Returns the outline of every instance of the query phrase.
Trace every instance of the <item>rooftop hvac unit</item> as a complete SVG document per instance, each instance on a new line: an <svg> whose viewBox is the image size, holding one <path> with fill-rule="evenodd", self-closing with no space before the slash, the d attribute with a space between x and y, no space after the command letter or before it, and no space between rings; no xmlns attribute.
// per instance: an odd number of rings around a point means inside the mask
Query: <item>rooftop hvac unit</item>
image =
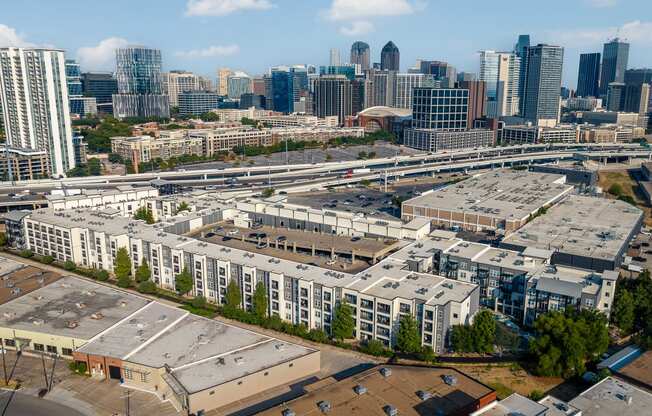
<svg viewBox="0 0 652 416"><path fill-rule="evenodd" d="M458 381L457 377L453 375L444 375L443 377L444 383L450 386L454 386L457 385Z"/></svg>
<svg viewBox="0 0 652 416"><path fill-rule="evenodd" d="M396 416L398 415L398 411L395 406L390 405L386 405L383 409L386 415L389 416Z"/></svg>
<svg viewBox="0 0 652 416"><path fill-rule="evenodd" d="M289 409L284 409L282 412L282 416L294 416L297 414L294 411L288 408Z"/></svg>
<svg viewBox="0 0 652 416"><path fill-rule="evenodd" d="M432 396L431 392L420 390L416 392L416 393L420 400L424 401L430 399Z"/></svg>
<svg viewBox="0 0 652 416"><path fill-rule="evenodd" d="M331 408L331 405L329 401L320 401L318 404L318 406L320 410L322 413L326 413L330 412Z"/></svg>
<svg viewBox="0 0 652 416"><path fill-rule="evenodd" d="M356 394L361 395L367 393L367 388L359 384L358 384L353 389Z"/></svg>
<svg viewBox="0 0 652 416"><path fill-rule="evenodd" d="M390 368L384 367L380 369L380 373L383 377L387 378L387 377L391 376L392 372Z"/></svg>

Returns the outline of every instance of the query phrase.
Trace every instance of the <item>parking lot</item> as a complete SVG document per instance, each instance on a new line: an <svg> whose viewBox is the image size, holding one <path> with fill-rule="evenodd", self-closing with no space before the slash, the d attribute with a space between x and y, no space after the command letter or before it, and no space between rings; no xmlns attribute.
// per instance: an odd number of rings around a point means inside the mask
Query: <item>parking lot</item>
<svg viewBox="0 0 652 416"><path fill-rule="evenodd" d="M320 148L291 151L287 153L282 152L250 157L246 157L247 164L252 164L252 166L269 166L289 164L302 164L332 162L357 160L361 151L367 154L374 153L376 158L394 157L398 155L409 155L421 153L420 151L403 146L394 145L386 142L377 142L373 145L354 146L346 147L342 146L324 150ZM204 163L183 166L183 169L190 170L215 168L220 169L233 167L233 162L208 162Z"/></svg>
<svg viewBox="0 0 652 416"><path fill-rule="evenodd" d="M345 270L351 272L358 272L401 246L397 240L352 237L318 233L309 231L263 226L254 230L246 228L237 227L229 223L224 223L212 229L204 230L201 235L203 239L231 247L259 252L268 255L290 260L337 270Z"/></svg>
<svg viewBox="0 0 652 416"><path fill-rule="evenodd" d="M637 268L644 269L650 269L652 266L652 236L646 231L638 234L635 239L631 242L626 254L631 260L630 265L635 266L630 269L628 265L624 265L624 275L632 277L637 272Z"/></svg>
<svg viewBox="0 0 652 416"><path fill-rule="evenodd" d="M402 200L406 200L445 185L451 180L451 175L442 175L438 177L404 178L388 186L388 191L384 193L384 186L375 183L367 187L361 186L350 188L341 188L327 191L292 194L288 195L288 202L292 204L305 205L317 209L323 208L355 213L362 213L366 215L393 220L400 218L400 207L393 204L393 197L397 196Z"/></svg>

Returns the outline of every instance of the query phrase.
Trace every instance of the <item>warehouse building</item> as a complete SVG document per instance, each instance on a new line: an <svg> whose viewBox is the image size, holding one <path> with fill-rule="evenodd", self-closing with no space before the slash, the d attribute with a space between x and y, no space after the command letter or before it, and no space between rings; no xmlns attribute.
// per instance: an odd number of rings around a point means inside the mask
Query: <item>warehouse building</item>
<svg viewBox="0 0 652 416"><path fill-rule="evenodd" d="M305 387L306 393L298 398L260 413L263 416L284 416L288 415L303 416L329 412L338 415L362 416L384 414L413 415L467 415L496 401L496 393L492 389L478 381L452 368L415 367L400 365L382 365L339 381L332 378L326 379Z"/></svg>
<svg viewBox="0 0 652 416"><path fill-rule="evenodd" d="M5 347L29 353L55 355L85 363L91 376L122 380L124 387L147 391L170 403L179 411L194 413L211 410L312 375L320 371L320 356L318 351L194 315L185 311L99 284L72 277L65 277L59 280L0 306L0 336Z"/></svg>
<svg viewBox="0 0 652 416"><path fill-rule="evenodd" d="M441 189L435 190L402 203L402 218L408 222L416 218L428 218L434 225L457 229L463 229L472 231L491 230L507 234L518 229L527 223L541 208L550 206L572 192L573 187L565 184L565 175L545 174L523 171L504 170L481 174Z"/></svg>
<svg viewBox="0 0 652 416"><path fill-rule="evenodd" d="M547 214L539 216L516 232L506 237L501 244L505 248L521 251L531 248L552 251L551 263L596 271L618 270L623 260L629 243L640 231L644 216L641 210L623 201L573 195L549 210Z"/></svg>

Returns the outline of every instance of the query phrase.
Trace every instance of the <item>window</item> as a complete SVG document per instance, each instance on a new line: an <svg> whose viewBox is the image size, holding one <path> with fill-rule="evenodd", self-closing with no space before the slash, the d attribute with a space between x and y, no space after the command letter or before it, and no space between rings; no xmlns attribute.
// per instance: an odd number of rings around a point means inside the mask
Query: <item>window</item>
<svg viewBox="0 0 652 416"><path fill-rule="evenodd" d="M458 318L458 314L456 313L454 313L453 316L454 319L457 319Z"/></svg>
<svg viewBox="0 0 652 416"><path fill-rule="evenodd" d="M58 352L58 350L56 346L48 345L47 347L47 351L48 353L57 354Z"/></svg>
<svg viewBox="0 0 652 416"><path fill-rule="evenodd" d="M35 351L44 352L44 348L45 349L43 344L39 344L35 343L34 345L34 349Z"/></svg>
<svg viewBox="0 0 652 416"><path fill-rule="evenodd" d="M148 381L148 373L146 373L142 372L141 374L140 372L140 381L144 383L147 383Z"/></svg>
<svg viewBox="0 0 652 416"><path fill-rule="evenodd" d="M270 281L272 282L272 289L276 289L277 290L279 286L279 285L278 281L274 280Z"/></svg>
<svg viewBox="0 0 652 416"><path fill-rule="evenodd" d="M72 356L72 349L68 348L62 348L62 355L67 356Z"/></svg>
<svg viewBox="0 0 652 416"><path fill-rule="evenodd" d="M123 374L125 379L132 380L133 378L133 373L131 369L127 368L123 368Z"/></svg>

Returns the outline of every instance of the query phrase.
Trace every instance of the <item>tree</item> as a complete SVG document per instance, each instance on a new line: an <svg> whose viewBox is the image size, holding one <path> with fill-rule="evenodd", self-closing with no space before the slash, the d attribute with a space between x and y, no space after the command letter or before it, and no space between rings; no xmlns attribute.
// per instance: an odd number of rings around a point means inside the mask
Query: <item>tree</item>
<svg viewBox="0 0 652 416"><path fill-rule="evenodd" d="M134 219L141 220L145 221L148 224L154 224L155 222L153 214L147 207L143 206L136 211L134 215Z"/></svg>
<svg viewBox="0 0 652 416"><path fill-rule="evenodd" d="M268 306L267 293L265 285L261 280L256 285L252 300L253 309L253 313L260 319L264 319L267 315Z"/></svg>
<svg viewBox="0 0 652 416"><path fill-rule="evenodd" d="M120 164L124 163L124 161L121 155L116 153L110 153L108 156L108 160L112 163L116 163Z"/></svg>
<svg viewBox="0 0 652 416"><path fill-rule="evenodd" d="M474 343L476 352L488 353L493 351L493 345L495 338L495 333L496 327L495 320L491 312L487 310L482 310L475 316L472 327Z"/></svg>
<svg viewBox="0 0 652 416"><path fill-rule="evenodd" d="M157 292L157 288L155 283L150 280L146 280L148 281L143 281L138 284L137 288L138 292L146 294L154 294Z"/></svg>
<svg viewBox="0 0 652 416"><path fill-rule="evenodd" d="M124 288L128 288L132 286L133 282L130 276L129 275L125 275L125 276L118 277L117 284L119 287Z"/></svg>
<svg viewBox="0 0 652 416"><path fill-rule="evenodd" d="M128 278L130 276L132 269L132 263L128 252L126 247L120 247L117 251L114 263L114 273L118 279L124 278Z"/></svg>
<svg viewBox="0 0 652 416"><path fill-rule="evenodd" d="M421 341L417 321L410 315L405 315L400 319L399 328L396 341L396 345L397 349L405 353L412 354L419 352L421 349Z"/></svg>
<svg viewBox="0 0 652 416"><path fill-rule="evenodd" d="M137 282L140 283L151 280L151 272L147 262L143 259L140 266L136 269L135 277Z"/></svg>
<svg viewBox="0 0 652 416"><path fill-rule="evenodd" d="M608 345L608 332L604 315L595 311L584 310L578 313L572 307L563 312L557 311L549 312L538 317L534 326L536 336L530 342L530 351L536 363L535 371L538 375L547 376L560 376L567 378L583 374L585 370L587 361L599 357L606 349Z"/></svg>
<svg viewBox="0 0 652 416"><path fill-rule="evenodd" d="M495 339L495 343L501 353L506 350L514 352L518 349L520 341L519 335L515 332L505 325L501 323L496 323Z"/></svg>
<svg viewBox="0 0 652 416"><path fill-rule="evenodd" d="M240 308L242 300L242 295L239 286L235 280L231 280L227 286L225 308L232 312Z"/></svg>
<svg viewBox="0 0 652 416"><path fill-rule="evenodd" d="M377 356L381 356L385 354L387 350L381 340L373 339L365 342L362 347L362 352L370 355Z"/></svg>
<svg viewBox="0 0 652 416"><path fill-rule="evenodd" d="M263 190L262 195L264 198L268 198L275 194L275 190L272 188L267 188Z"/></svg>
<svg viewBox="0 0 652 416"><path fill-rule="evenodd" d="M454 325L451 331L451 345L452 349L456 352L473 352L475 348L473 337L472 327L468 325Z"/></svg>
<svg viewBox="0 0 652 416"><path fill-rule="evenodd" d="M352 315L353 312L350 306L346 301L342 301L335 309L334 317L332 321L332 337L339 340L349 339L353 337L354 330L355 328L354 319Z"/></svg>
<svg viewBox="0 0 652 416"><path fill-rule="evenodd" d="M205 122L210 122L219 121L220 119L219 115L215 113L211 112L206 112L199 115L200 119Z"/></svg>
<svg viewBox="0 0 652 416"><path fill-rule="evenodd" d="M97 176L101 175L102 170L102 166L100 160L96 158L92 158L87 161L87 167L88 175L91 176Z"/></svg>
<svg viewBox="0 0 652 416"><path fill-rule="evenodd" d="M6 246L8 242L7 237L5 233L0 233L0 247L2 247Z"/></svg>
<svg viewBox="0 0 652 416"><path fill-rule="evenodd" d="M184 267L183 271L175 276L175 288L178 294L183 295L187 294L192 290L193 286L193 282L192 277L190 273L186 267Z"/></svg>
<svg viewBox="0 0 652 416"><path fill-rule="evenodd" d="M188 204L184 201L182 201L177 207L176 212L178 213L184 211L190 211L190 208Z"/></svg>

